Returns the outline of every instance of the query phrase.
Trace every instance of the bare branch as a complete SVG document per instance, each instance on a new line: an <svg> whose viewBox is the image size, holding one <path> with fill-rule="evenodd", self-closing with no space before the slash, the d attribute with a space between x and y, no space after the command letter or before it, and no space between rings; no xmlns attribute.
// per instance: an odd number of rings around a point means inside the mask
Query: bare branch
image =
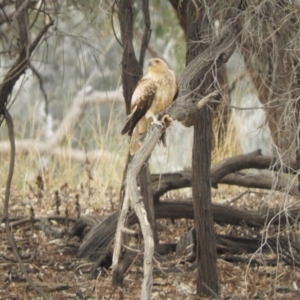
<svg viewBox="0 0 300 300"><path fill-rule="evenodd" d="M88 158L90 162L104 157L111 158L112 154L108 152L97 150L87 152L74 149L65 149L58 146L60 142L74 127L79 120L84 111L86 105L92 104L113 103L123 103L124 101L121 91L109 91L105 92L99 91L94 91L87 93L82 90L77 93L72 104L65 117L51 139L39 141L30 139L18 140L15 142L16 146L16 153L33 153L37 152L44 155L55 156L70 158L76 161L83 162ZM10 150L10 145L8 141L0 142L0 153L8 153Z"/></svg>
<svg viewBox="0 0 300 300"><path fill-rule="evenodd" d="M129 203L129 198L131 202L131 206L134 210L140 223L145 245L144 260L144 275L142 287L141 299L151 299L152 283L152 265L154 250L154 239L150 224L148 220L146 210L143 201L141 201L141 196L138 190L137 180L136 179L142 168L149 158L153 149L157 143L164 129L162 126L152 125L149 130L148 134L142 146L134 156L128 168L126 180L126 184L124 201L119 219L116 233L114 253L113 254L113 270L118 266L122 243L122 228L123 228L128 215Z"/></svg>
<svg viewBox="0 0 300 300"><path fill-rule="evenodd" d="M142 9L144 18L144 25L145 25L140 52L139 62L140 66L143 66L145 54L147 49L151 34L151 24L149 12L149 1L147 0L142 0Z"/></svg>
<svg viewBox="0 0 300 300"><path fill-rule="evenodd" d="M219 94L218 90L213 92L203 98L198 102L196 106L198 110L200 110L207 104L216 98Z"/></svg>

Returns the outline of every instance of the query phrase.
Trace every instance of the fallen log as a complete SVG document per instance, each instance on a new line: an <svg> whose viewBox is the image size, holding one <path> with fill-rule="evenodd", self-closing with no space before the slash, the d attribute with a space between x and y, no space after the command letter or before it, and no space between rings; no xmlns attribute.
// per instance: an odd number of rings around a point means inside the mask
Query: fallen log
<svg viewBox="0 0 300 300"><path fill-rule="evenodd" d="M286 192L293 196L300 198L300 194L298 190L297 184L289 185L286 180L277 174L275 176L271 171L269 174L265 173L258 173L254 175L246 172L239 171L234 173L228 174L221 179L220 178L219 184L235 185L243 187L263 189L270 190L274 190L282 192ZM151 174L154 201L157 202L160 198L162 196L169 191L189 187L191 187L192 174L191 171L184 171L180 172L160 174Z"/></svg>
<svg viewBox="0 0 300 300"><path fill-rule="evenodd" d="M282 212L280 208L267 210L260 212L251 210L247 211L238 209L226 205L214 204L212 205L214 221L221 224L229 224L238 226L255 227L257 228L262 227L271 222L275 225L279 224L283 225L287 222L292 223L298 220L300 212L300 208L295 208L289 211L288 217ZM111 214L106 220L92 228L85 238L78 252L78 257L84 257L92 260L96 260L107 251L115 235L115 232L118 219L118 212ZM178 219L183 218L190 219L194 219L194 211L191 199L186 201L163 201L155 204L155 210L156 218L165 218ZM130 212L128 221L130 226L137 223L137 218L134 213ZM78 234L74 230L73 234Z"/></svg>
<svg viewBox="0 0 300 300"><path fill-rule="evenodd" d="M243 186L247 187L274 190L291 193L290 194L300 198L300 194L296 185L288 186L286 179L276 172L251 174L247 172L240 172L246 168L253 168L279 170L289 174L294 174L296 169L295 161L288 166L283 166L276 164L276 160L272 157L266 157L261 155L261 151L257 150L252 153L237 156L227 159L213 167L211 171L212 186L217 188L219 183ZM157 174L151 175L152 187L155 204L155 212L156 218L181 218L194 219L194 214L193 205L191 201L183 201L159 202L160 197L170 190L178 189L191 186L192 175L190 170L186 170L178 173ZM214 204L212 205L214 221L218 223L259 228L271 223L275 225L279 223L282 225L287 222L292 223L298 220L300 209L295 208L289 212L289 216L280 212L280 208L276 209L270 209L263 211L247 211L234 208L227 205ZM87 258L93 260L97 260L95 267L107 260L110 254L110 246L115 235L119 213L114 213L103 222L92 228L85 238L83 243L79 249L78 256ZM236 250L245 249L244 241L238 238L233 242L232 237L218 236L218 245L224 250L236 248ZM132 211L128 217L129 226L135 224L138 220ZM259 241L255 240L250 248L252 252Z"/></svg>

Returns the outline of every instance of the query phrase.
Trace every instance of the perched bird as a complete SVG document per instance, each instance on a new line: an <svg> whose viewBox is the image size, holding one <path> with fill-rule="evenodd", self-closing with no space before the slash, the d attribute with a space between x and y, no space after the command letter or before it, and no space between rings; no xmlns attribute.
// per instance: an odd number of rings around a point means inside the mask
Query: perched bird
<svg viewBox="0 0 300 300"><path fill-rule="evenodd" d="M173 100L177 92L177 81L175 73L169 69L168 65L163 60L156 58L149 59L148 72L139 82L132 96L131 107L131 113L128 117L128 119L121 133L124 134L128 133L131 137L130 146L130 154L134 155L140 147L141 138L147 131L149 127L152 123L161 124L156 117L159 113L163 112L166 108Z"/></svg>

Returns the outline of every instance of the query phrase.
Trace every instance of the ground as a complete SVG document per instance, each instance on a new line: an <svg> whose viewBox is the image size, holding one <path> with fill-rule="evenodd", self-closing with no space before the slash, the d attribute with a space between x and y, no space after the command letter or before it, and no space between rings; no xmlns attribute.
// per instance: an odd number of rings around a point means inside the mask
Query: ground
<svg viewBox="0 0 300 300"><path fill-rule="evenodd" d="M26 194L13 189L10 206L11 223L17 244L30 277L40 287L53 299L140 299L140 294L143 272L141 259L137 259L135 263L126 274L123 288L112 288L112 270L103 269L96 280L89 279L89 273L94 263L76 257L76 253L81 241L78 237L70 237L67 233L74 221L64 222L64 216L76 219L79 212L104 216L108 215L118 207L118 193L112 188L107 190L106 202L100 208L90 204L97 199L98 192L86 186L75 187L63 186L59 190L45 189L38 185L29 188ZM278 259L278 265L272 267L262 264L266 257L258 253L254 255L245 255L239 256L249 260L250 256L262 262L261 266L240 262L227 262L226 255L218 257L218 273L221 299L295 299L300 298L300 272L297 267L287 266ZM196 299L196 277L195 264L173 254L168 255L154 262L153 274L154 278L152 299ZM1 230L0 284L0 299L41 299L26 282L7 242L4 225L2 223ZM192 220L159 220L159 237L164 242L177 242L183 234L193 226ZM269 195L264 191L247 192L242 198L236 200L231 204L244 209L249 209L263 205ZM213 200L219 202L227 202L246 190L239 188L221 188L213 193ZM47 230L45 218L39 222L31 222L36 218L58 216L58 210L62 220L51 221L50 226L54 231ZM240 232L238 227L216 225L216 231L229 234ZM272 201L275 207L281 200L280 195ZM268 258L279 258L274 254L269 254ZM289 202L297 201L290 197ZM87 198L93 199L88 203ZM19 221L26 217L26 221ZM77 198L80 205L76 204ZM184 193L190 193L187 189Z"/></svg>

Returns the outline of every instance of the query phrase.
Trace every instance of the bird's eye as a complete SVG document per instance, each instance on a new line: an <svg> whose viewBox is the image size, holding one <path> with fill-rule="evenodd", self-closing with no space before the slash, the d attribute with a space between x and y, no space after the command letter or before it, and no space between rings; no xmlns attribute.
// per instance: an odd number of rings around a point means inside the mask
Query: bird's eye
<svg viewBox="0 0 300 300"><path fill-rule="evenodd" d="M155 60L156 63L159 63L159 60Z"/></svg>

